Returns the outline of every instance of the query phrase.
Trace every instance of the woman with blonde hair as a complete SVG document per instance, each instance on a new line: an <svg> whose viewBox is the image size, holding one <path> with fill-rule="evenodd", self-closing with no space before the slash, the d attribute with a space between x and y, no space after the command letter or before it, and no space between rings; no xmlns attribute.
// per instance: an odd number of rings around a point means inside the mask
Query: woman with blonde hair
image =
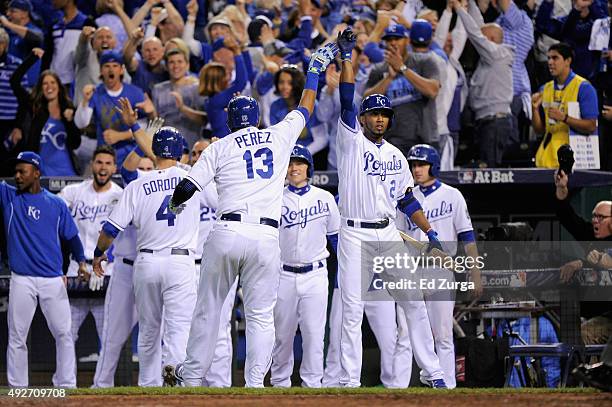
<svg viewBox="0 0 612 407"><path fill-rule="evenodd" d="M221 138L229 134L230 130L227 125L227 114L225 108L234 94L243 91L247 83L247 71L241 51L240 47L233 37L229 37L225 39L225 47L231 50L234 56L235 74L235 80L230 85L231 75L231 71L223 64L216 62L210 62L203 67L200 73L200 82L199 91L200 95L207 97L204 103L204 107L210 124L213 136Z"/></svg>

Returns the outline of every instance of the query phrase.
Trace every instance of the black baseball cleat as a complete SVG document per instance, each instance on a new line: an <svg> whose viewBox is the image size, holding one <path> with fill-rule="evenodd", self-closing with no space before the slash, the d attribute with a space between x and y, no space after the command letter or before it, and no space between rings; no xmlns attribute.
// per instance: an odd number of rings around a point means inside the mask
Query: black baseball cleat
<svg viewBox="0 0 612 407"><path fill-rule="evenodd" d="M601 362L591 365L583 364L575 368L572 373L576 378L588 385L608 392L612 392L612 367L611 367Z"/></svg>
<svg viewBox="0 0 612 407"><path fill-rule="evenodd" d="M162 377L163 377L163 387L184 387L184 382L180 374L182 371L182 364L178 364L176 367L172 365L168 365L164 366Z"/></svg>

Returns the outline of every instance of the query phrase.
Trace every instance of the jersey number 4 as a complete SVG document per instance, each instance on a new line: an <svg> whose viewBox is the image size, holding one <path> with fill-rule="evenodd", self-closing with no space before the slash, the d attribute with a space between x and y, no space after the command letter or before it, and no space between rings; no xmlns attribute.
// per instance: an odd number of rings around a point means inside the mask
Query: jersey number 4
<svg viewBox="0 0 612 407"><path fill-rule="evenodd" d="M176 215L168 209L168 205L172 195L166 195L161 205L156 213L156 221L167 221L168 226L174 226L175 222Z"/></svg>
<svg viewBox="0 0 612 407"><path fill-rule="evenodd" d="M273 167L273 154L271 150L266 147L258 149L253 155L250 150L245 151L243 158L246 162L246 168L247 176L250 180L254 178L253 157L258 158L262 157L265 169L256 169L255 171L261 178L266 179L271 178L274 172Z"/></svg>

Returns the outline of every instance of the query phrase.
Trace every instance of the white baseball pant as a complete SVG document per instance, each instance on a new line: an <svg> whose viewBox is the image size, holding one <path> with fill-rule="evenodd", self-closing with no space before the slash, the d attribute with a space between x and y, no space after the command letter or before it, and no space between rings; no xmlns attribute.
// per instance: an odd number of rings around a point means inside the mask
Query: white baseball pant
<svg viewBox="0 0 612 407"><path fill-rule="evenodd" d="M115 258L115 265L113 274L108 284L104 305L104 322L102 334L102 342L100 354L97 364L92 387L97 388L114 387L114 377L121 351L125 343L137 322L138 317L136 312L133 279L133 265L125 264L122 258Z"/></svg>
<svg viewBox="0 0 612 407"><path fill-rule="evenodd" d="M381 383L386 387L394 387L394 381L393 370L395 342L396 340L395 303L384 301L365 301L364 306L365 314L379 346L381 361ZM342 304L340 290L335 288L332 297L332 304L329 319L329 341L322 387L340 387L340 378L342 371L340 360L340 334L342 327Z"/></svg>
<svg viewBox="0 0 612 407"><path fill-rule="evenodd" d="M393 221L384 229L367 229L350 227L343 224L340 230L338 249L339 284L341 292L342 304L341 357L341 362L343 373L340 380L340 385L344 387L357 387L361 385L360 379L362 362L362 342L361 327L364 309L364 302L362 298L361 279L362 242L387 242L402 241ZM424 372L423 376L428 380L443 378L443 374L437 357L434 351L433 339L423 299L411 301L399 301L398 303L406 312L408 327L417 362ZM387 301L392 305L394 301Z"/></svg>
<svg viewBox="0 0 612 407"><path fill-rule="evenodd" d="M327 270L325 266L306 273L297 273L286 271L281 272L277 301L274 311L274 321L276 336L272 355L271 378L271 384L275 387L291 387L291 376L293 372L294 361L293 348L294 338L299 324L302 341L302 359L300 367L300 375L303 387L320 388L323 375L324 340L325 332L325 321L327 309L328 285Z"/></svg>
<svg viewBox="0 0 612 407"><path fill-rule="evenodd" d="M221 311L233 284L239 273L244 299L244 306L246 317L246 344L245 381L247 387L263 387L263 380L270 367L272 350L275 336L273 311L276 300L280 271L280 250L278 240L278 230L269 226L218 220L204 246L201 275L198 292L198 298L192 321L187 348L187 357L183 366L183 378L187 386L202 386L202 379L211 367L215 349L221 317Z"/></svg>
<svg viewBox="0 0 612 407"><path fill-rule="evenodd" d="M428 301L426 299L425 303L433 335L436 353L439 359L441 367L444 373L444 380L448 388L456 388L455 365L455 354L453 338L453 316L454 302L450 301ZM396 348L396 353L394 364L396 379L396 387L400 388L404 388L408 387L411 379L412 363L412 358L413 354L408 329L405 311L398 307L397 311L398 329L398 342ZM421 380L427 380L427 379L421 370Z"/></svg>
<svg viewBox="0 0 612 407"><path fill-rule="evenodd" d="M133 276L136 306L138 314L139 330L138 344L139 360L139 386L162 386L162 311L163 313L163 328L166 333L167 343L163 344L167 349L167 356L166 363L175 365L184 359L189 327L196 296L194 284L194 259L192 255L171 255L169 249L150 253L139 252L134 267Z"/></svg>
<svg viewBox="0 0 612 407"><path fill-rule="evenodd" d="M76 366L74 342L72 338L70 309L66 287L61 277L33 277L20 275L13 272L11 276L8 312L7 379L10 387L27 387L29 383L28 376L28 361L27 338L30 327L38 302L45 317L48 326L56 343L56 370L52 379L53 387L76 388Z"/></svg>
<svg viewBox="0 0 612 407"><path fill-rule="evenodd" d="M211 367L204 377L202 385L206 387L215 387L224 388L231 387L232 383L232 367L233 347L231 333L231 328L232 314L234 306L238 284L238 278L236 278L224 303L221 312L222 319L220 320L219 331L215 348L214 355ZM199 284L201 270L201 266L197 266L196 283Z"/></svg>

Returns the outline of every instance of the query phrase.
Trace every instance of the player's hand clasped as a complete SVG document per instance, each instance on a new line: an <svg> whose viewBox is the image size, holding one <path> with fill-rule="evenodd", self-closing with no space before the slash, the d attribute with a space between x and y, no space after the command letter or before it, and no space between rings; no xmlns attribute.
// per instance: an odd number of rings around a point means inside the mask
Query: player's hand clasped
<svg viewBox="0 0 612 407"><path fill-rule="evenodd" d="M314 53L313 53L309 64L308 71L315 74L320 75L335 58L338 54L339 50L336 43L329 43L324 46L320 48Z"/></svg>
<svg viewBox="0 0 612 407"><path fill-rule="evenodd" d="M355 47L357 38L350 27L347 27L343 32L338 33L337 42L341 57L342 60L346 60L350 61L352 56L352 51Z"/></svg>

